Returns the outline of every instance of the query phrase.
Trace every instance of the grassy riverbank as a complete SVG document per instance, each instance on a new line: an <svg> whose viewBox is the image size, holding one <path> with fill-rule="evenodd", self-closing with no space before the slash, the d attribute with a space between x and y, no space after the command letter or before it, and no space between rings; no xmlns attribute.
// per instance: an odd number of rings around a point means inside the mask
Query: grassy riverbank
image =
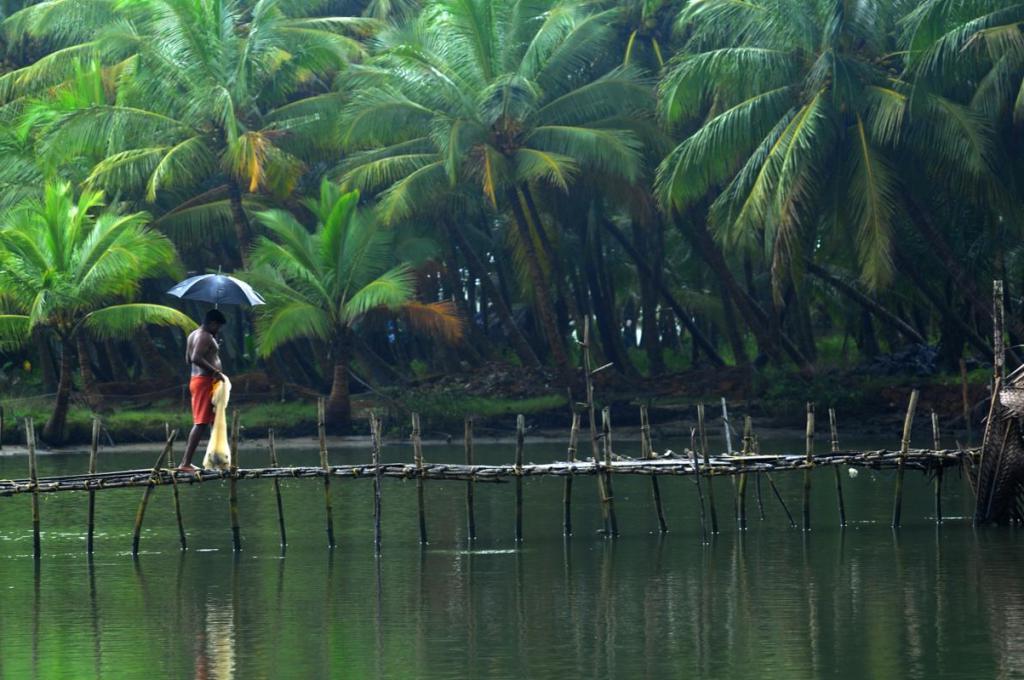
<svg viewBox="0 0 1024 680"><path fill-rule="evenodd" d="M692 420L694 403L717 404L725 396L735 414L752 415L761 427L798 427L803 422L805 402L814 402L820 410L834 405L843 420L865 431L882 431L901 418L908 393L915 388L920 388L922 414L935 410L949 426L963 427L962 384L957 376L870 376L838 372L823 373L810 379L784 373L719 370L678 373L655 381L628 384L609 376L598 388L599 405L611 405L616 427L635 426L639 404L648 403L655 424L684 423ZM520 389L489 385L482 388L473 376L450 376L442 381L425 381L417 385L354 396L353 434L366 434L366 415L371 409L383 415L389 436L407 435L409 411L421 413L425 436L436 438L460 437L465 415L473 415L480 435L512 432L515 414L526 414L531 429L567 429L569 416L568 395L540 382ZM102 415L105 442L119 444L162 441L166 425L183 431L191 426L191 417L178 398L115 406ZM251 394L235 402L249 436L262 437L271 427L282 437L303 437L316 435L315 401L308 397L290 395L284 400L265 395ZM20 397L4 403L6 422L3 443L14 444L23 442L22 420L31 416L41 427L53 406L49 399ZM69 415L69 445L88 443L93 414L82 405L75 405ZM968 374L968 397L976 422L987 396L988 371L979 369ZM514 394L486 394L502 388Z"/></svg>

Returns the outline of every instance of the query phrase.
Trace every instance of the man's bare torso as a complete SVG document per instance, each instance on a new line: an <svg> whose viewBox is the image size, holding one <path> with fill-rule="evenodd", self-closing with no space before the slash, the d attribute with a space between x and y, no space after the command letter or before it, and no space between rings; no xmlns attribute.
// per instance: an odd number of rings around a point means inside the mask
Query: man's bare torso
<svg viewBox="0 0 1024 680"><path fill-rule="evenodd" d="M211 376L212 372L200 365L202 361L197 363L197 359L205 359L208 364L212 366L218 371L223 369L219 355L219 344L214 336L204 328L200 327L191 333L188 337L186 351L186 360L190 367L192 376Z"/></svg>

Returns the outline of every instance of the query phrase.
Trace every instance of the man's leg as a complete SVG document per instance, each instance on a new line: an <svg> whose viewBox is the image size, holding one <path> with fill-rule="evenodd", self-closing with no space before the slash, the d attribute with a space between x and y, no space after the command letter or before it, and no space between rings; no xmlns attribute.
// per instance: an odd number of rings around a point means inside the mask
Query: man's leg
<svg viewBox="0 0 1024 680"><path fill-rule="evenodd" d="M191 465L194 454L202 438L208 434L210 426L206 424L195 424L192 429L189 435L181 467L187 467Z"/></svg>

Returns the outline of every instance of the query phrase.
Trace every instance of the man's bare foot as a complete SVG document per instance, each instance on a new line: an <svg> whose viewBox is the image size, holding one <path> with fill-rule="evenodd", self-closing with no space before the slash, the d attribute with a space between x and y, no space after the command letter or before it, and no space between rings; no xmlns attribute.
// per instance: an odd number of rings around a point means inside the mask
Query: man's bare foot
<svg viewBox="0 0 1024 680"><path fill-rule="evenodd" d="M197 466L190 464L188 465L183 465L178 467L175 471L181 472L192 473L196 473L201 471Z"/></svg>

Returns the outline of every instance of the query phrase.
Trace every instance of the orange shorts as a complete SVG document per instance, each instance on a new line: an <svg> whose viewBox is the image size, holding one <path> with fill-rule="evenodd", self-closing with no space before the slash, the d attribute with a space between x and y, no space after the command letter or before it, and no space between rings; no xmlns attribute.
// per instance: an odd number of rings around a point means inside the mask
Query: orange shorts
<svg viewBox="0 0 1024 680"><path fill-rule="evenodd" d="M215 418L215 412L212 402L212 396L214 380L213 376L192 376L189 385L190 391L194 425L212 425Z"/></svg>

